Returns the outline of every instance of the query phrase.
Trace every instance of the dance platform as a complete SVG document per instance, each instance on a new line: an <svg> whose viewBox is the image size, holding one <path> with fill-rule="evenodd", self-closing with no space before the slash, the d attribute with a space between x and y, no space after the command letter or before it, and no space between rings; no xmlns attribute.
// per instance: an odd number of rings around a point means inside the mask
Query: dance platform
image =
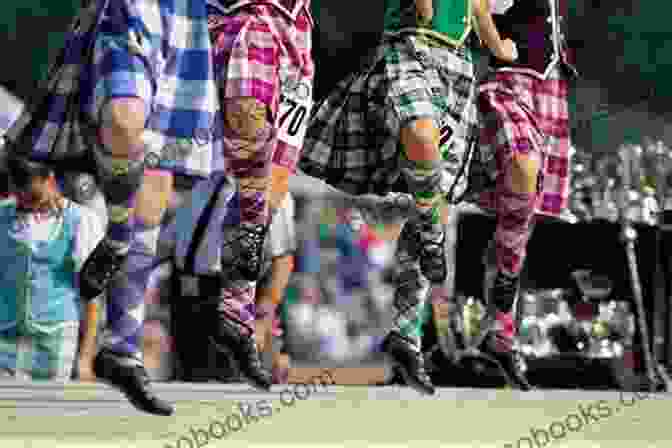
<svg viewBox="0 0 672 448"><path fill-rule="evenodd" d="M256 392L243 385L157 383L155 389L160 396L176 404L176 414L171 417L155 417L136 412L116 390L101 384L50 384L0 383L0 448L101 447L129 448L246 447L442 447L465 448L518 446L522 447L623 448L629 447L654 448L672 446L672 425L668 422L672 411L672 394L651 395L647 397L615 391L569 391L563 390L523 392L500 389L462 389L440 388L435 396L424 397L407 388L362 386L309 386L309 393L299 386L297 396L306 397L287 406L281 403L281 393L288 386L276 387L269 393ZM223 423L238 411L238 403L255 403L267 399L272 405L272 413L218 440L209 436L207 444L199 430L209 431L215 421ZM564 428L566 434L547 444L527 443L534 429L540 442L545 438L538 430L552 430L557 436ZM282 394L285 403L291 402L292 388ZM198 442L193 438L196 433L201 434Z"/></svg>

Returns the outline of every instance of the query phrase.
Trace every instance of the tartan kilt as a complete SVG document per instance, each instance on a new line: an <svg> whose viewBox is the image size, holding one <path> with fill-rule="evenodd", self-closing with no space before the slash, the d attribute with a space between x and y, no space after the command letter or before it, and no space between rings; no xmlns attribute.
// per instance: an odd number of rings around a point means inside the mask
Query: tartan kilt
<svg viewBox="0 0 672 448"><path fill-rule="evenodd" d="M60 50L40 88L40 98L28 105L5 137L13 141L8 151L49 163L60 171L79 171L97 175L99 154L106 152L99 138L100 112L104 104L113 97L138 97L149 109L146 128L142 135L145 168L166 170L177 174L208 177L212 170L211 136L213 124L205 111L195 111L181 103L188 97L187 104L195 98L199 98L197 87L192 87L192 94L174 98L174 104L166 105L168 93L177 84L188 82L196 86L195 80L182 80L177 76L171 79L158 71L156 66L160 65L152 49L141 47L130 28L111 37L109 32L103 32L101 24L109 19L113 27L120 25L108 17L118 13L115 8L112 13L104 8L112 8L109 1L90 2L88 8L82 8L70 27L64 47ZM167 128L188 136L182 137L167 134ZM197 55L198 51L181 49L183 55ZM110 94L111 86L115 85L116 91ZM125 89L126 94L120 95L121 89Z"/></svg>
<svg viewBox="0 0 672 448"><path fill-rule="evenodd" d="M475 134L477 114L475 104L474 69L468 51L437 45L410 35L393 38L385 38L378 48L374 57L363 70L346 78L316 107L309 126L298 168L307 174L324 180L333 186L351 194L385 194L391 191L409 192L401 175L399 132L413 120L430 117L442 131L442 149L445 165L445 190L450 185L460 183L462 190L466 185L466 176L457 174L464 173L470 155L469 144Z"/></svg>
<svg viewBox="0 0 672 448"><path fill-rule="evenodd" d="M26 334L19 334L14 328L0 332L0 378L6 377L20 379L66 381L70 380L76 357L79 340L79 321L73 321L51 325L43 331Z"/></svg>
<svg viewBox="0 0 672 448"><path fill-rule="evenodd" d="M561 68L557 68L544 80L529 74L506 71L491 72L481 83L479 89L479 142L473 154L469 174L469 193L465 199L491 211L497 211L497 187L498 174L516 152L538 152L542 154L542 165L538 191L537 213L554 217L561 217L567 206L569 193L570 135L568 104L568 82Z"/></svg>

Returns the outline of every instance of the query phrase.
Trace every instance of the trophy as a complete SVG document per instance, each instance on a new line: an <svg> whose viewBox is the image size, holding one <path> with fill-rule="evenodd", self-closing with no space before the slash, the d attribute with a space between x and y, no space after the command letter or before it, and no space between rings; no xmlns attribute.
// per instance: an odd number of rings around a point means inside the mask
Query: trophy
<svg viewBox="0 0 672 448"><path fill-rule="evenodd" d="M669 377L662 366L658 363L650 346L649 331L643 299L643 294L639 274L635 249L635 244L638 236L633 224L631 209L627 195L635 186L640 186L643 177L642 162L643 147L625 144L618 152L619 162L619 174L622 186L618 204L621 229L621 240L625 247L638 323L640 329L646 374L651 391L655 391L660 389L669 390L671 382Z"/></svg>

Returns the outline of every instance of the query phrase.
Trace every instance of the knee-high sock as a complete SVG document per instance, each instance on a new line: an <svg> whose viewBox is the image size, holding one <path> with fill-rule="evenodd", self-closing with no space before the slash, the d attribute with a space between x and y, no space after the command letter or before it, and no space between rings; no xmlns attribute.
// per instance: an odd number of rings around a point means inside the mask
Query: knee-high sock
<svg viewBox="0 0 672 448"><path fill-rule="evenodd" d="M442 164L439 153L437 148L435 160L423 161L415 160L408 150L402 151L401 158L401 170L407 182L410 192L414 195L416 202L416 206L422 217L431 221L432 224L440 225L440 212L439 207L442 201L441 186L441 174Z"/></svg>
<svg viewBox="0 0 672 448"><path fill-rule="evenodd" d="M149 278L154 268L157 244L160 227L149 227L136 220L128 256L124 266L123 275L113 282L108 292L107 311L107 326L104 339L105 347L119 353L141 360L142 356L142 338L145 309L145 294Z"/></svg>
<svg viewBox="0 0 672 448"><path fill-rule="evenodd" d="M536 193L517 193L507 190L500 190L497 203L497 224L495 234L495 241L497 268L501 272L514 277L520 274L525 259L528 243L532 233L535 210Z"/></svg>
<svg viewBox="0 0 672 448"><path fill-rule="evenodd" d="M243 333L254 338L255 332L255 326L256 306L255 302L256 290L256 282L251 282L243 280L237 280L232 282L229 286L222 288L218 310L222 316L237 324Z"/></svg>
<svg viewBox="0 0 672 448"><path fill-rule="evenodd" d="M419 350L421 346L421 331L425 317L424 308L430 292L430 283L421 272L418 259L415 255L414 241L410 241L403 236L407 235L403 233L399 240L395 256L397 261L398 271L396 279L396 288L394 300L395 316L392 329L413 342Z"/></svg>
<svg viewBox="0 0 672 448"><path fill-rule="evenodd" d="M228 171L238 182L238 193L240 200L240 223L266 225L269 219L268 188L271 182L272 158L277 142L274 136L274 130L270 124L266 123L253 138L242 138L240 132L225 126L223 136L223 147ZM236 107L236 103L232 101L228 103L229 107Z"/></svg>

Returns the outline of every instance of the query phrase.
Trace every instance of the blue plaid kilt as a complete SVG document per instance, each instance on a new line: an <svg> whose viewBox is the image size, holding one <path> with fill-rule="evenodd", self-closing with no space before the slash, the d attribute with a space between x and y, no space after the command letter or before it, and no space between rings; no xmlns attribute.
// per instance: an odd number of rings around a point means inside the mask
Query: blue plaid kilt
<svg viewBox="0 0 672 448"><path fill-rule="evenodd" d="M15 142L8 146L9 150L71 169L95 173L95 154L103 151L98 136L100 112L105 103L113 98L134 97L143 101L148 111L147 123L143 136L145 167L171 170L178 174L208 177L212 168L214 118L218 108L217 92L211 58L205 4L188 0L164 0L143 4L129 0L97 0L81 10L73 23L64 47L55 60L40 90L45 93L44 97L30 103L13 128L7 132L6 139Z"/></svg>

